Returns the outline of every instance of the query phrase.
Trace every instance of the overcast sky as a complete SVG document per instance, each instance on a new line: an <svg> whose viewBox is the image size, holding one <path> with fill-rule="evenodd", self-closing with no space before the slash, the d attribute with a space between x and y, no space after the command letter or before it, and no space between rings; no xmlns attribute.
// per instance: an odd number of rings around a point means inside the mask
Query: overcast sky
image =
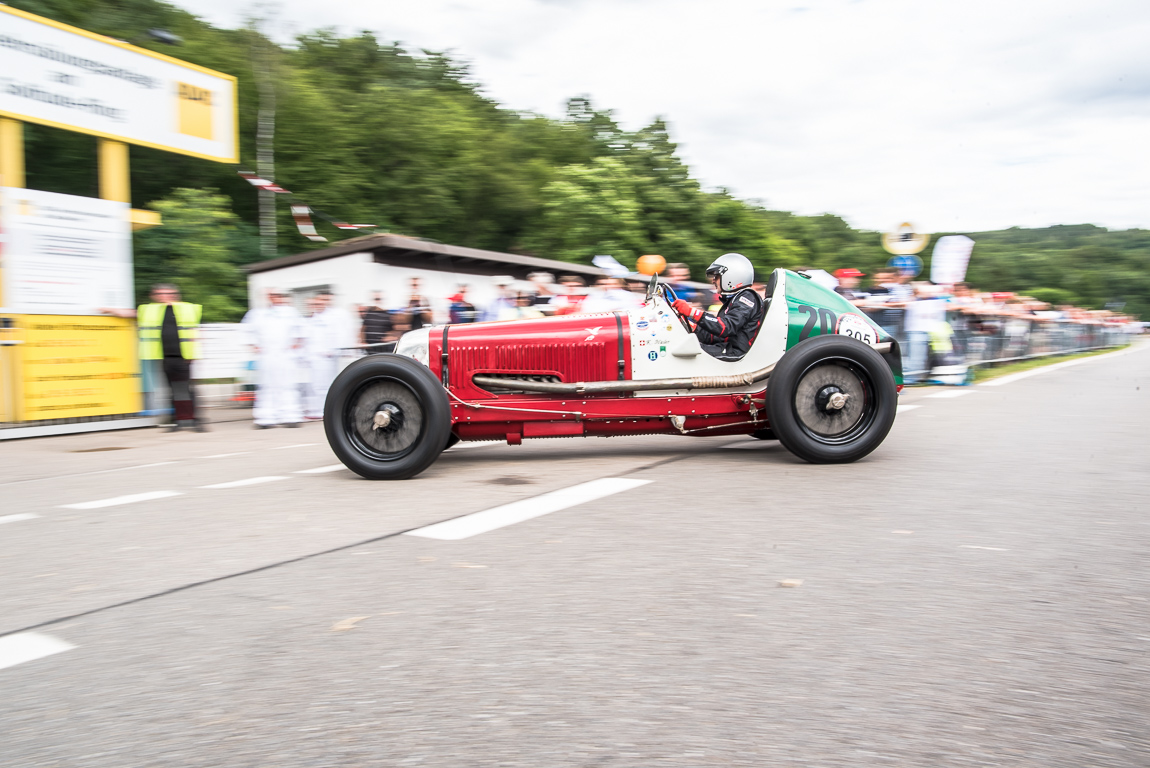
<svg viewBox="0 0 1150 768"><path fill-rule="evenodd" d="M735 195L806 215L832 211L859 227L884 230L909 219L922 231L963 231L1090 222L1114 228L1150 227L1150 2L1143 0L824 0L791 3L742 0L371 0L280 0L281 38L327 25L349 34L365 29L414 49L448 50L468 63L487 94L508 108L560 116L568 97L588 94L597 108L611 108L625 127L635 129L663 115L695 175L708 188L727 186ZM174 0L177 4L219 26L239 26L255 6L240 0Z"/></svg>

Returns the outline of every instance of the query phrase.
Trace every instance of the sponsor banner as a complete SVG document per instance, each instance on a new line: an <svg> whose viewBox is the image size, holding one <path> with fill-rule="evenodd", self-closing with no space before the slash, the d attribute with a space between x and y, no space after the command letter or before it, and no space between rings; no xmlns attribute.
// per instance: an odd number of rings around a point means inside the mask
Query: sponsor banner
<svg viewBox="0 0 1150 768"><path fill-rule="evenodd" d="M9 312L25 314L59 314L94 315L102 307L127 308L133 306L133 281L128 204L92 198L13 188L0 188L0 256L3 260L4 276L2 303Z"/></svg>
<svg viewBox="0 0 1150 768"><path fill-rule="evenodd" d="M0 4L0 115L221 162L237 162L236 78Z"/></svg>
<svg viewBox="0 0 1150 768"><path fill-rule="evenodd" d="M134 413L142 411L139 365L137 358L137 335L134 322L127 319L101 316L83 317L60 315L29 315L15 319L23 341L21 347L23 388L22 421L30 421Z"/></svg>

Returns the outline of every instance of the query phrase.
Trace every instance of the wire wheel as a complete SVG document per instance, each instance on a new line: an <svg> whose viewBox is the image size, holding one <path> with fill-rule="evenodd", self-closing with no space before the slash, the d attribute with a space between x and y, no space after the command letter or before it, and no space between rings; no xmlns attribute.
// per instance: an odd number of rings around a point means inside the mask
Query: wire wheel
<svg viewBox="0 0 1150 768"><path fill-rule="evenodd" d="M394 379L374 379L364 383L348 402L345 417L348 431L356 448L372 459L386 461L401 459L412 451L422 437L424 424L423 406L416 393L404 384Z"/></svg>
<svg viewBox="0 0 1150 768"><path fill-rule="evenodd" d="M814 440L831 445L847 442L868 427L875 414L874 387L866 372L850 361L840 358L822 360L808 367L799 377L793 400L794 414L805 432Z"/></svg>
<svg viewBox="0 0 1150 768"><path fill-rule="evenodd" d="M451 437L451 415L446 393L436 376L425 366L409 358L392 354L370 355L349 365L333 382L325 406L324 429L333 451L345 465L365 478L376 480L398 480L413 477L431 466Z"/></svg>
<svg viewBox="0 0 1150 768"><path fill-rule="evenodd" d="M786 352L772 373L767 386L767 414L771 430L788 450L800 458L813 463L841 463L855 461L869 454L882 443L893 424L896 412L897 390L890 366L874 349L853 338L832 334L803 341Z"/></svg>

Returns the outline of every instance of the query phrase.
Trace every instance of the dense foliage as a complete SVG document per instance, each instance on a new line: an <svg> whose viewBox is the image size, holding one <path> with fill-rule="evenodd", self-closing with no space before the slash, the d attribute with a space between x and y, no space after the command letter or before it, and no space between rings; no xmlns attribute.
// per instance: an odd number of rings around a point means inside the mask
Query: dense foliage
<svg viewBox="0 0 1150 768"><path fill-rule="evenodd" d="M778 266L857 267L869 272L886 261L877 233L855 230L835 215L803 216L769 210L721 191L702 190L680 158L663 121L630 133L585 98L572 99L562 121L510 111L487 99L464 67L440 53L413 54L366 33L345 39L325 30L303 35L290 47L275 46L251 30L220 30L157 0L9 0L14 6L238 76L243 167L253 170L257 96L253 72L253 51L262 50L273 60L277 86L276 180L308 203L347 220L376 223L385 229L456 244L584 262L597 253L612 254L625 263L646 252L690 264L696 277L715 255L733 249L747 254L761 271ZM240 277L227 269L259 258L255 244L256 193L227 166L132 146L132 200L138 208L153 204L166 213L167 227L136 237L138 285L162 275L184 281L206 279L215 287ZM1096 307L1123 301L1127 310L1150 318L1150 231L1113 232L1083 225L971 234L977 241L969 279L982 289L1026 291ZM27 134L29 186L89 196L96 193L95 140L89 137L28 125ZM289 254L317 246L299 237L284 204L279 213L279 250ZM209 319L233 319L244 307L241 285L210 306ZM147 29L169 29L185 41L177 49L150 40ZM205 221L225 222L226 235L211 235ZM333 241L347 235L320 222L321 231ZM220 270L203 272L210 257L223 260ZM200 204L209 206L198 219L188 207ZM205 247L180 242L186 238L205 238Z"/></svg>

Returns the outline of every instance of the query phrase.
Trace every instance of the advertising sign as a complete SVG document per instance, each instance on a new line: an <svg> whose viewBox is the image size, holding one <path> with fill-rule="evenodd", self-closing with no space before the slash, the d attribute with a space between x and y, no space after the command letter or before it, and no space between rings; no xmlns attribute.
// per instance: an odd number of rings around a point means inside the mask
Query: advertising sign
<svg viewBox="0 0 1150 768"><path fill-rule="evenodd" d="M137 337L132 320L104 316L88 317L39 315L26 317L22 332L23 420L28 421L133 413L141 411L139 364L137 360Z"/></svg>
<svg viewBox="0 0 1150 768"><path fill-rule="evenodd" d="M221 162L237 162L236 78L0 4L0 116L56 127Z"/></svg>
<svg viewBox="0 0 1150 768"><path fill-rule="evenodd" d="M937 241L932 253L931 268L931 281L940 285L951 285L964 281L975 240L963 235L955 235L941 238Z"/></svg>
<svg viewBox="0 0 1150 768"><path fill-rule="evenodd" d="M916 232L914 225L909 222L903 222L892 232L882 234L881 241L884 249L893 254L901 255L908 254L916 254L922 251L929 242L930 236Z"/></svg>
<svg viewBox="0 0 1150 768"><path fill-rule="evenodd" d="M4 271L3 296L0 303L9 312L20 314L57 314L86 315L97 314L101 307L133 307L133 281L128 204L92 198L13 188L0 188L0 255Z"/></svg>

